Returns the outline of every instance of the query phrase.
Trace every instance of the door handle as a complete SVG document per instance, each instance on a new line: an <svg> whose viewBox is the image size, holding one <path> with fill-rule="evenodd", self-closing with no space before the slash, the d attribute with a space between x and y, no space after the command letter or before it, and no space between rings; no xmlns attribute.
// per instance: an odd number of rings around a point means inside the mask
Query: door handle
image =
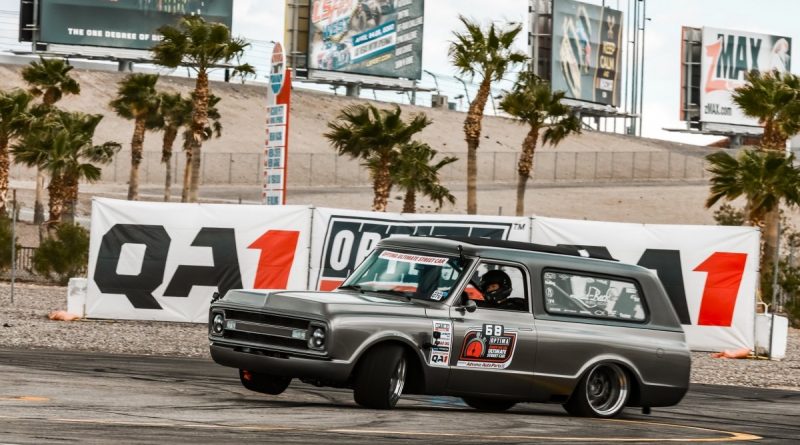
<svg viewBox="0 0 800 445"><path fill-rule="evenodd" d="M533 328L521 327L518 329L521 331L527 331L532 332L533 330Z"/></svg>

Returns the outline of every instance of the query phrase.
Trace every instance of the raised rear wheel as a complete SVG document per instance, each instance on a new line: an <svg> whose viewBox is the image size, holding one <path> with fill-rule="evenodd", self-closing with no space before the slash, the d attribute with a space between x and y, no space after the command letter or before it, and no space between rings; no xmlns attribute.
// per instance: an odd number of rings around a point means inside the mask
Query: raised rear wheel
<svg viewBox="0 0 800 445"><path fill-rule="evenodd" d="M405 383L408 365L402 346L398 345L388 344L378 346L368 352L360 361L355 379L354 398L359 405L369 408L380 409L392 409L400 399Z"/></svg>
<svg viewBox="0 0 800 445"><path fill-rule="evenodd" d="M568 402L563 405L566 411L575 416L608 418L618 416L624 408L630 393L630 380L627 373L617 364L609 363L601 363L593 366L583 377L574 391Z"/></svg>

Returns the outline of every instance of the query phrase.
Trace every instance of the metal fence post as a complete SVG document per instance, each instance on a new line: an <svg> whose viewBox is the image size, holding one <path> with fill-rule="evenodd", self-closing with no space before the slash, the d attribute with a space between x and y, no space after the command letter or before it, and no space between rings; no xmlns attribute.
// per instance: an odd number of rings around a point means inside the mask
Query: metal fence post
<svg viewBox="0 0 800 445"><path fill-rule="evenodd" d="M232 165L234 161L233 158L233 153L229 153L229 160L228 167L229 165L228 172L228 184L232 186Z"/></svg>
<svg viewBox="0 0 800 445"><path fill-rule="evenodd" d="M631 176L631 180L634 180L635 178L636 158L636 153L638 153L634 151L632 154Z"/></svg>
<svg viewBox="0 0 800 445"><path fill-rule="evenodd" d="M578 179L578 154L577 150L574 154L575 158L572 162L572 180L574 181Z"/></svg>

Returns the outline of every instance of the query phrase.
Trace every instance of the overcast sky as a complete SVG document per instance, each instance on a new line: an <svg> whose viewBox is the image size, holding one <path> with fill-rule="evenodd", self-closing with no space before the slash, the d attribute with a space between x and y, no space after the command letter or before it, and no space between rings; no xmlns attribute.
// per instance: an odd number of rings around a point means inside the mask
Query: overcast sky
<svg viewBox="0 0 800 445"><path fill-rule="evenodd" d="M786 36L793 38L793 46L800 44L800 1L789 0L647 0L647 16L651 18L647 23L645 46L644 132L645 136L701 143L709 138L689 137L662 131L664 127L673 128L686 126L678 120L680 67L680 29L683 25L697 27L706 26ZM426 0L425 11L423 69L443 74L455 74L447 61L447 49L453 30L461 29L457 15L462 14L487 24L492 21L521 22L526 26L517 43L520 50L526 50L527 16L528 0ZM233 33L259 41L281 40L283 36L284 0L234 0ZM19 0L0 0L0 10L18 10ZM606 6L625 10L631 0L606 0ZM796 73L800 71L800 62L795 61L791 70ZM586 0L587 3L601 4L602 0Z"/></svg>

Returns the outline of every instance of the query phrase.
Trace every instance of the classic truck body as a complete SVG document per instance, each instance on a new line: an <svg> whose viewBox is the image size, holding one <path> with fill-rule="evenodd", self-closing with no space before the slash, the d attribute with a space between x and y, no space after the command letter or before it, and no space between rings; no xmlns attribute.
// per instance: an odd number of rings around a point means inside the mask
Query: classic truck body
<svg viewBox="0 0 800 445"><path fill-rule="evenodd" d="M392 408L402 392L462 396L469 405L480 409L503 410L518 402L557 402L573 414L609 417L618 415L625 406L657 407L678 404L689 387L690 356L680 323L655 272L609 259L587 258L581 249L501 241L415 237L394 237L385 239L339 289L333 292L234 290L212 303L209 318L209 335L212 358L220 364L240 369L243 384L250 389L273 394L281 392L293 377L319 385L354 388L357 403L376 408ZM506 305L494 303L478 279L489 270L502 270L514 286Z"/></svg>

